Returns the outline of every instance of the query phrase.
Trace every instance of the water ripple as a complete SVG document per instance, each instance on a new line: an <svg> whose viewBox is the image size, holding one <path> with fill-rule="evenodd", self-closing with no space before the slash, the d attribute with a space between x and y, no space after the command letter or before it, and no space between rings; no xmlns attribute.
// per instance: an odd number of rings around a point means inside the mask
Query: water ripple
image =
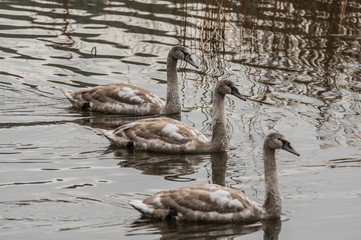
<svg viewBox="0 0 361 240"><path fill-rule="evenodd" d="M301 154L300 159L281 151L277 153L285 215L295 223L315 231L294 231L286 221L281 229L285 237L291 233L301 239L318 237L303 234L322 234L326 238L341 233L347 238L356 239L354 225L361 216L354 210L359 204L359 185L353 180L359 178L361 132L360 117L361 107L360 18L361 6L356 0L340 1L216 1L197 2L183 1L175 3L168 1L27 1L2 1L0 42L1 62L0 99L2 103L0 122L1 187L2 191L0 202L1 212L0 223L2 232L11 238L24 238L39 232L44 239L52 238L57 234L77 233L83 239L122 237L142 238L209 237L230 238L252 233L251 238L262 238L262 234L277 233L281 226L258 223L254 225L218 224L157 223L142 219L126 202L132 198L142 199L160 190L171 189L194 183L214 183L224 185L245 193L258 202L263 202L264 190L262 147L264 137L271 131L283 132ZM164 99L166 95L166 58L170 47L180 43L188 47L200 68L196 70L179 61L178 74L182 111L176 118L194 127L210 137L212 132L212 94L217 81L224 78L233 80L247 101L241 102L231 96L226 96L227 130L230 142L229 152L219 155L168 155L122 151L109 147L109 143L95 128L111 129L139 118L82 111L73 108L57 88L64 87L74 90L115 82L126 82L149 89ZM309 216L314 220L310 226ZM348 201L340 206L340 201Z"/></svg>

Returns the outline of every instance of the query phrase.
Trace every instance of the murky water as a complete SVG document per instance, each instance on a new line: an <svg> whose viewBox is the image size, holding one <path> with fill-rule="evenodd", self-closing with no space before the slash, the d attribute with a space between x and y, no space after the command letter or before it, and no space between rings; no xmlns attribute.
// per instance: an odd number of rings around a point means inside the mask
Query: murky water
<svg viewBox="0 0 361 240"><path fill-rule="evenodd" d="M358 239L361 233L361 191L360 187L361 173L361 5L359 1L198 1L123 1L12 1L0 1L0 89L1 111L0 124L0 236L5 239L27 239L32 236L41 239L63 239L67 237L82 239L115 238L141 239L241 238L254 239L330 239ZM223 78L233 79L250 101L242 102L231 97L227 98L226 104L231 148L226 154L171 155L148 153L132 153L112 148L96 127L112 128L136 118L85 112L73 109L57 87L66 87L74 90L106 83L127 82L149 89L164 98L166 89L166 56L169 49L180 41L188 46L201 69L196 70L183 63L179 64L179 74L182 108L181 120L197 128L207 136L211 134L211 97L216 81ZM141 199L160 190L175 188L193 183L218 183L243 192L256 201L262 202L264 193L262 150L263 139L270 131L279 131L288 137L297 151L302 155L298 158L282 151L278 153L281 192L283 196L283 222L271 221L252 225L222 224L165 223L145 219L127 205L127 199Z"/></svg>

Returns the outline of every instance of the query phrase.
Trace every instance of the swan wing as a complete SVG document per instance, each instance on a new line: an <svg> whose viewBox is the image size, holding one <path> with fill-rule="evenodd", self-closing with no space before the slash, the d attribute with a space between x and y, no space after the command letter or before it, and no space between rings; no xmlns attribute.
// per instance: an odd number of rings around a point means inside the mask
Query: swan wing
<svg viewBox="0 0 361 240"><path fill-rule="evenodd" d="M178 220L205 221L215 222L220 221L230 222L235 221L249 222L259 220L264 211L261 206L234 190L214 184L195 184L174 190L162 191L148 198L141 202L137 201L133 205L131 200L130 203L132 206L142 213L149 216L161 219L168 219L173 217Z"/></svg>
<svg viewBox="0 0 361 240"><path fill-rule="evenodd" d="M133 141L136 149L165 152L191 152L197 150L197 147L208 143L209 141L204 135L197 130L179 121L169 118L161 117L159 118L152 118L139 120L119 127L113 131L114 138L121 138L126 139L129 141Z"/></svg>
<svg viewBox="0 0 361 240"><path fill-rule="evenodd" d="M142 115L157 114L162 113L165 104L163 100L149 91L145 89L128 84L122 83L117 83L115 84L111 84L103 85L88 89L81 90L73 94L74 98L77 99L88 102L91 109L97 111L122 114Z"/></svg>

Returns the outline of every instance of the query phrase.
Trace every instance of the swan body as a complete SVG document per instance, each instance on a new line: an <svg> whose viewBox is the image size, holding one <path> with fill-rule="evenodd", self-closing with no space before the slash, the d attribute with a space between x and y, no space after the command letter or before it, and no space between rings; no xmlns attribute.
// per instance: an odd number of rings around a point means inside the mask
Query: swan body
<svg viewBox="0 0 361 240"><path fill-rule="evenodd" d="M64 88L59 88L64 94L74 107L81 109L88 109L101 112L118 114L133 115L143 115L170 114L179 113L181 109L178 90L177 67L177 60L183 60L195 67L198 68L185 47L179 46L174 46L169 52L167 60L167 98L166 102L146 89L129 84L123 83L114 83L81 90L75 92Z"/></svg>
<svg viewBox="0 0 361 240"><path fill-rule="evenodd" d="M280 217L282 208L281 199L278 187L278 180L275 159L275 149L283 149L297 155L299 155L291 146L287 139L282 134L276 133L272 133L266 137L264 145L265 184L266 188L265 195L265 201L263 205L258 204L242 194L232 189L218 185L212 184L196 184L173 190L162 191L154 195L143 200L130 200L129 204L144 215L150 217L162 220L168 220L172 219L179 220L199 221L220 222L252 222L265 219L274 219Z"/></svg>
<svg viewBox="0 0 361 240"><path fill-rule="evenodd" d="M214 93L213 102L213 131L211 140L207 139L204 135L197 130L179 121L170 118L162 117L138 120L121 126L113 130L100 130L106 138L107 138L114 144L120 147L127 148L133 147L137 150L142 150L172 153L194 153L217 152L226 151L228 143L226 128L226 119L224 105L224 99L226 94L231 94L245 101L245 99L239 92L232 81L228 80L222 80L217 83Z"/></svg>
<svg viewBox="0 0 361 240"><path fill-rule="evenodd" d="M265 212L261 205L259 205L243 195L240 194L236 191L219 185L211 184L195 184L174 190L162 191L142 201L140 200L130 200L129 204L144 215L162 220L169 220L173 218L177 220L202 221L232 222L233 221L256 221L259 215L264 215Z"/></svg>
<svg viewBox="0 0 361 240"><path fill-rule="evenodd" d="M197 130L179 121L170 118L163 117L144 119L123 125L113 131L109 130L101 130L104 135L114 144L123 147L134 147L138 150L156 151L165 152L192 152L204 148L209 141L204 135Z"/></svg>
<svg viewBox="0 0 361 240"><path fill-rule="evenodd" d="M60 87L60 89L73 105L75 107L80 109L89 108L93 111L131 115L142 115L165 114L164 108L165 106L165 102L148 90L130 84L122 83L111 84L103 85L75 92Z"/></svg>

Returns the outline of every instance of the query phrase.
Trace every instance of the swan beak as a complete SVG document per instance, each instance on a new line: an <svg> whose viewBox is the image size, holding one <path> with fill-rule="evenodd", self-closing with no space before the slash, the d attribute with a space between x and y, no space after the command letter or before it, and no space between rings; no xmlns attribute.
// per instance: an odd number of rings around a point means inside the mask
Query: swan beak
<svg viewBox="0 0 361 240"><path fill-rule="evenodd" d="M185 54L184 60L188 63L196 68L198 68L198 65L192 60L194 59L192 59L190 54Z"/></svg>
<svg viewBox="0 0 361 240"><path fill-rule="evenodd" d="M289 142L285 142L283 145L283 149L298 156L300 156L300 154L291 146Z"/></svg>
<svg viewBox="0 0 361 240"><path fill-rule="evenodd" d="M246 98L240 94L237 88L233 87L231 87L231 94L244 101L246 101Z"/></svg>

